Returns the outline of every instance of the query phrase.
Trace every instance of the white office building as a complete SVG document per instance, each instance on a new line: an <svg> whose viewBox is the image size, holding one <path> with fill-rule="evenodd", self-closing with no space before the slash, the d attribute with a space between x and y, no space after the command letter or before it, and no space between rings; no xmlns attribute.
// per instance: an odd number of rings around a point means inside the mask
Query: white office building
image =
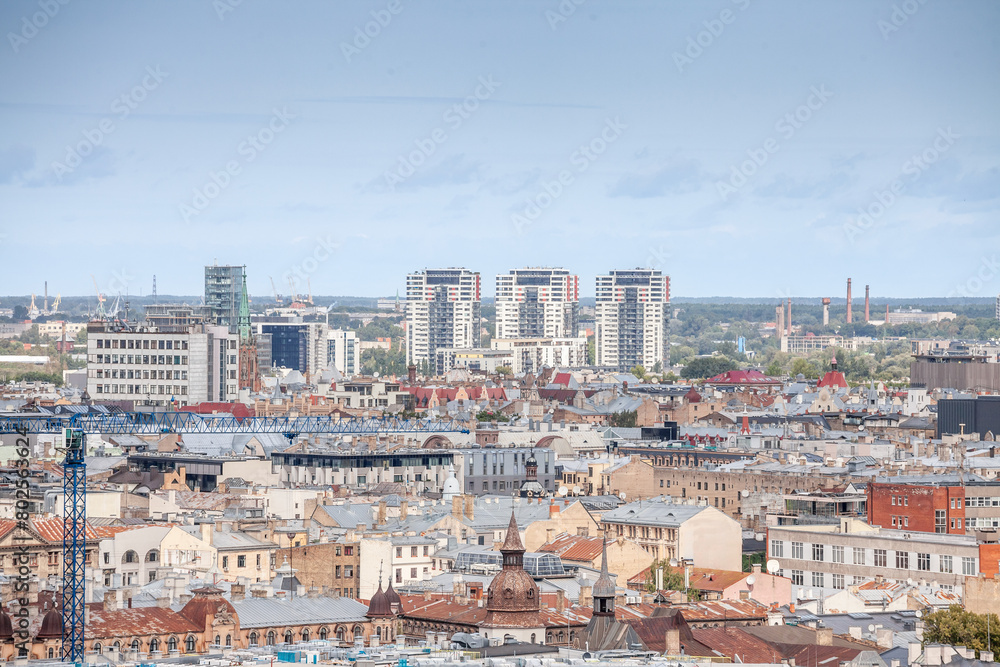
<svg viewBox="0 0 1000 667"><path fill-rule="evenodd" d="M492 339L492 349L507 352L511 355L510 364L513 374L529 372L538 373L543 367L564 368L577 368L587 365L587 337L578 337Z"/></svg>
<svg viewBox="0 0 1000 667"><path fill-rule="evenodd" d="M351 376L360 374L361 364L361 356L360 343L355 332L337 329L327 332L327 362L330 368L336 368L342 375Z"/></svg>
<svg viewBox="0 0 1000 667"><path fill-rule="evenodd" d="M420 364L426 362L432 369L436 361L438 348L474 348L480 346L481 334L481 283L480 274L463 268L431 269L407 275L406 310L407 364Z"/></svg>
<svg viewBox="0 0 1000 667"><path fill-rule="evenodd" d="M577 335L579 322L579 277L562 268L526 268L512 270L507 274L498 275L496 279L496 338L518 338L573 337Z"/></svg>
<svg viewBox="0 0 1000 667"><path fill-rule="evenodd" d="M227 326L206 324L165 328L141 326L125 330L104 322L92 322L88 325L87 356L87 391L93 400L133 400L136 405L165 406L172 402L181 405L203 402L233 402L238 397L238 333L230 333Z"/></svg>
<svg viewBox="0 0 1000 667"><path fill-rule="evenodd" d="M669 309L669 277L654 269L615 270L596 279L595 336L597 365L617 368L625 372L638 364L650 370L658 363L666 366L669 361L668 352L667 325Z"/></svg>

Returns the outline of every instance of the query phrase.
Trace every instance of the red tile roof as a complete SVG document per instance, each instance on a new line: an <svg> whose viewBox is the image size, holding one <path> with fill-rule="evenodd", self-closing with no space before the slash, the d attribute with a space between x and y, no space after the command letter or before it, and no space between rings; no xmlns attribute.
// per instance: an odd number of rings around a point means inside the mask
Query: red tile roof
<svg viewBox="0 0 1000 667"><path fill-rule="evenodd" d="M205 627L199 627L181 614L168 608L152 607L140 607L106 611L101 603L88 605L87 614L87 639L109 639L138 636L172 634L186 634L192 632L203 632Z"/></svg>
<svg viewBox="0 0 1000 667"><path fill-rule="evenodd" d="M704 384L727 385L781 385L779 380L769 377L756 370L737 370L722 373L706 380Z"/></svg>

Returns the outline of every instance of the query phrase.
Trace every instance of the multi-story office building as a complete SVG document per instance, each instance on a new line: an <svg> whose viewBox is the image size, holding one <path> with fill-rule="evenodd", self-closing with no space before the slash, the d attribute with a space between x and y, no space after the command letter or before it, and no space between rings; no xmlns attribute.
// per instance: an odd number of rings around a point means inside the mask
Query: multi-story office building
<svg viewBox="0 0 1000 667"><path fill-rule="evenodd" d="M511 355L510 365L514 374L520 374L526 372L537 372L546 366L557 368L573 368L587 365L587 337L577 337L493 339L492 346L494 350L505 351Z"/></svg>
<svg viewBox="0 0 1000 667"><path fill-rule="evenodd" d="M462 486L464 492L470 495L510 495L515 492L519 491L526 478L525 463L533 456L537 462L537 480L549 494L555 494L558 490L555 481L561 474L561 469L557 476L555 451L550 448L503 448L479 449L460 449L455 451L456 477Z"/></svg>
<svg viewBox="0 0 1000 667"><path fill-rule="evenodd" d="M238 334L231 333L227 327L202 324L162 329L144 326L128 330L119 329L106 322L91 322L88 326L88 345L87 391L94 400L130 400L139 405L165 406L174 401L182 405L207 401L230 402L236 400L238 393Z"/></svg>
<svg viewBox="0 0 1000 667"><path fill-rule="evenodd" d="M486 348L442 348L437 349L434 367L437 374L441 375L455 368L461 368L488 373L496 373L498 368L511 367L513 362L513 355L508 351Z"/></svg>
<svg viewBox="0 0 1000 667"><path fill-rule="evenodd" d="M479 347L481 338L481 285L480 274L463 268L431 269L407 275L406 308L407 364L428 363L432 368L436 362L438 348L470 348Z"/></svg>
<svg viewBox="0 0 1000 667"><path fill-rule="evenodd" d="M973 529L1000 528L1000 483L965 479L953 475L903 476L879 478L868 484L867 522L883 527L920 532L964 534Z"/></svg>
<svg viewBox="0 0 1000 667"><path fill-rule="evenodd" d="M498 275L496 281L496 338L530 338L575 337L578 331L579 319L579 277L559 268L526 268L512 270L507 274Z"/></svg>
<svg viewBox="0 0 1000 667"><path fill-rule="evenodd" d="M271 466L282 482L290 486L301 485L337 485L347 487L356 492L365 492L380 483L401 483L418 495L428 491L440 491L448 475L448 471L453 461L453 453L441 450L401 449L392 451L344 451L337 448L321 449L315 447L306 452L272 452Z"/></svg>
<svg viewBox="0 0 1000 667"><path fill-rule="evenodd" d="M829 594L866 581L879 574L892 581L922 580L949 590L963 583L965 576L979 576L982 546L974 536L883 529L856 519L842 518L839 524L791 525L768 528L768 557L778 561L781 576L792 578L793 595L802 598Z"/></svg>
<svg viewBox="0 0 1000 667"><path fill-rule="evenodd" d="M337 329L327 332L327 350L328 366L336 368L343 375L351 376L360 374L361 364L361 358L360 343L355 332Z"/></svg>
<svg viewBox="0 0 1000 667"><path fill-rule="evenodd" d="M327 324L320 322L304 322L298 317L268 317L257 320L254 325L258 339L263 335L269 337L270 344L269 365L297 370L304 374L314 375L328 367L328 347ZM267 358L262 358L258 346L258 359L262 369Z"/></svg>
<svg viewBox="0 0 1000 667"><path fill-rule="evenodd" d="M205 305L209 310L209 314L215 324L223 325L235 330L239 320L239 312L244 272L244 266L205 266Z"/></svg>
<svg viewBox="0 0 1000 667"><path fill-rule="evenodd" d="M596 325L595 336L597 365L613 367L626 371L638 364L651 369L658 363L665 365L669 361L667 343L667 322L669 306L669 278L658 270L635 269L616 271L596 277Z"/></svg>

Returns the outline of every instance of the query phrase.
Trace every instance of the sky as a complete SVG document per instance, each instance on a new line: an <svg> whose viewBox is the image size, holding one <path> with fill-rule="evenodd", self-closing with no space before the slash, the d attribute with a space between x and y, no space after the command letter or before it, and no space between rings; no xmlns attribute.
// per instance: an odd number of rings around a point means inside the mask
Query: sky
<svg viewBox="0 0 1000 667"><path fill-rule="evenodd" d="M250 293L288 292L289 279L303 293L372 296L404 292L407 272L461 265L482 272L485 295L492 296L495 275L523 266L561 266L581 275L581 296L593 296L594 276L615 269L651 267L671 275L673 296L843 296L846 279L871 285L872 297L987 296L1000 292L1000 4L990 0L662 1L596 0L374 0L163 0L159 1L3 0L0 20L0 294L64 293L150 294L154 274L159 294L200 294L205 264L246 264Z"/></svg>

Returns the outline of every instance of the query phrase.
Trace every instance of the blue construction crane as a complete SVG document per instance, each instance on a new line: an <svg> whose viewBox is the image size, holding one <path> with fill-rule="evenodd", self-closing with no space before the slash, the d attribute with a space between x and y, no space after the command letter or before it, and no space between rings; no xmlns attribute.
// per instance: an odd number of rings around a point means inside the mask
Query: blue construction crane
<svg viewBox="0 0 1000 667"><path fill-rule="evenodd" d="M469 432L468 428L457 422L393 418L342 418L334 416L290 417L248 417L239 419L229 415L203 415L187 412L144 413L123 412L119 413L81 413L65 416L23 414L0 416L0 433L35 434L63 434L65 444L64 479L63 598L62 659L67 662L84 663L85 601L86 495L85 433L127 434L206 433L280 433L291 441L299 434L349 434Z"/></svg>

